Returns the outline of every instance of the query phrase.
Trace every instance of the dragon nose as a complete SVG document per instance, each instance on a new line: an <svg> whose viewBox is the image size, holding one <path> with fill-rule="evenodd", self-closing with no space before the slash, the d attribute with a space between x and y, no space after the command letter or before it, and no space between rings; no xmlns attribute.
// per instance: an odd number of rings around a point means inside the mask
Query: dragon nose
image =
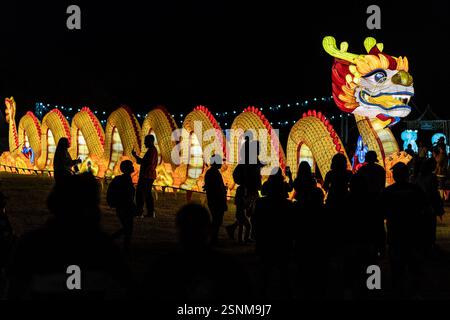
<svg viewBox="0 0 450 320"><path fill-rule="evenodd" d="M401 70L402 71L398 71L392 78L392 82L395 84L406 86L410 86L413 82L413 78L408 72Z"/></svg>

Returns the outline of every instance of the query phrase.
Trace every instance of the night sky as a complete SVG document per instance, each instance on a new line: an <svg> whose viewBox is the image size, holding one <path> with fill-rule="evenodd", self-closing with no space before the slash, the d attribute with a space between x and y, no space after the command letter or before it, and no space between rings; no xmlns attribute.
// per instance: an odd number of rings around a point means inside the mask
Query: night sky
<svg viewBox="0 0 450 320"><path fill-rule="evenodd" d="M325 35L334 35L338 42L349 41L349 52L364 53L363 41L366 36L372 36L385 44L385 52L389 54L407 56L410 62L410 71L414 78L416 93L413 103L420 110L430 103L438 116L448 118L448 103L445 97L449 91L450 49L441 43L450 39L448 32L450 19L448 1L414 3L407 1L385 4L375 1L339 1L332 5L317 0L307 6L300 1L291 2L275 1L265 4L258 1L232 1L177 1L169 0L154 2L128 0L115 4L105 1L82 1L54 2L38 1L28 4L18 2L1 4L0 34L2 41L0 53L0 100L10 95L15 96L20 113L33 109L36 101L75 106L87 105L113 111L119 104L128 104L133 110L144 112L161 103L171 111L187 112L198 104L204 104L214 111L224 111L252 105L260 106L331 94L330 74L332 58L323 51L321 41ZM71 4L78 4L82 11L82 28L79 32L66 29L66 7ZM382 29L373 31L366 28L366 9L369 4L379 4L382 11Z"/></svg>

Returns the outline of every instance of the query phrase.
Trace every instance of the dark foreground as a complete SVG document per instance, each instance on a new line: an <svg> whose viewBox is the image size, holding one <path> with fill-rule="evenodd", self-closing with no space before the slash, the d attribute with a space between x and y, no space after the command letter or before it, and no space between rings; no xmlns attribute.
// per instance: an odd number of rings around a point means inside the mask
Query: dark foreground
<svg viewBox="0 0 450 320"><path fill-rule="evenodd" d="M150 266L162 256L176 246L176 236L174 222L176 210L186 202L186 194L182 192L174 193L168 192L164 193L160 192L155 194L156 199L157 219L148 218L136 220L132 247L127 259L137 282L144 277ZM44 224L49 216L46 206L46 198L53 182L51 178L0 173L0 188L8 198L8 214L16 234L19 236ZM437 236L442 253L435 257L428 259L426 263L425 288L424 294L419 298L428 299L450 299L450 255L446 253L450 251L450 210L447 206L443 221L438 223ZM226 238L225 229L221 229L221 243L218 250L231 255L244 266L248 273L252 284L255 298L260 298L260 282L261 271L259 267L258 258L254 255L254 245L240 245ZM105 199L105 190L103 190L101 202L102 216L102 227L108 233L112 233L118 229L119 225L114 211L107 206ZM382 299L391 297L389 264L384 259L381 264L382 274L382 290L375 292L371 297L375 299ZM296 266L292 265L290 272L292 290L294 299L304 297L308 293L301 293L298 287ZM281 297L276 274L272 280L271 298L277 299ZM229 206L230 210L225 215L225 225L232 223L234 219L234 206L230 201ZM352 298L341 293L329 291L329 298ZM205 195L195 193L191 199L204 204ZM75 194L72 201L82 201ZM317 237L321 237L319 225ZM332 281L340 282L331 276Z"/></svg>

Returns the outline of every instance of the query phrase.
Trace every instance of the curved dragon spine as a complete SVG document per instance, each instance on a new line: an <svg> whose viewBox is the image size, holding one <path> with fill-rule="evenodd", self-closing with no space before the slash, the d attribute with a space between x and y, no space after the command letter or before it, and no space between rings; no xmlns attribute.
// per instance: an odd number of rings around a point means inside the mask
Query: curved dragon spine
<svg viewBox="0 0 450 320"><path fill-rule="evenodd" d="M10 97L5 99L6 112L6 121L9 125L9 130L8 134L9 138L9 149L11 153L18 149L19 147L19 139L16 126L15 119L16 109L16 105L15 101L13 97Z"/></svg>
<svg viewBox="0 0 450 320"><path fill-rule="evenodd" d="M299 163L302 159L298 159L298 151L301 146L306 145L311 151L313 155L315 155L314 159L320 171L323 175L330 170L331 161L334 155L340 152L344 154L348 161L348 157L345 151L343 143L326 117L320 112L314 110L303 113L302 118L296 122L292 128L288 137L287 148L287 158L288 164L294 177L296 176Z"/></svg>
<svg viewBox="0 0 450 320"><path fill-rule="evenodd" d="M19 121L18 130L19 146L25 145L25 142L28 141L35 154L36 159L40 157L41 151L41 125L39 120L32 112L28 111Z"/></svg>
<svg viewBox="0 0 450 320"><path fill-rule="evenodd" d="M52 165L53 156L55 151L57 142L63 137L67 138L70 145L71 139L70 127L67 120L61 112L61 111L57 109L53 109L45 115L42 121L41 134L41 140L42 144L41 151L41 156L37 160L37 167L42 170L43 169L51 169Z"/></svg>
<svg viewBox="0 0 450 320"><path fill-rule="evenodd" d="M171 151L174 145L174 143L171 138L172 132L178 128L175 122L171 116L164 107L159 106L147 113L142 125L141 136L140 138L142 147L141 154L145 154L146 150L144 143L145 136L152 133L155 135L159 151L163 162L173 165L171 157Z"/></svg>
<svg viewBox="0 0 450 320"><path fill-rule="evenodd" d="M131 112L129 108L125 106L121 106L111 114L108 118L105 133L105 138L104 153L103 157L107 166L106 173L111 175L119 172L118 163L125 157L129 159L133 150L139 151L141 148L140 135L141 129L139 123L136 118ZM116 136L118 140L115 140ZM120 147L117 150L116 147Z"/></svg>
<svg viewBox="0 0 450 320"><path fill-rule="evenodd" d="M231 128L234 130L241 130L244 132L248 130L258 130L263 129L263 132L267 132L267 136L263 140L258 139L261 145L261 149L262 157L261 161L279 166L284 169L286 165L286 158L278 137L269 121L257 107L251 106L245 108L243 112L236 117L233 122ZM234 136L230 143L230 150L233 152L232 157L232 162L237 164L238 159L240 136ZM259 133L257 131L255 137L257 137Z"/></svg>

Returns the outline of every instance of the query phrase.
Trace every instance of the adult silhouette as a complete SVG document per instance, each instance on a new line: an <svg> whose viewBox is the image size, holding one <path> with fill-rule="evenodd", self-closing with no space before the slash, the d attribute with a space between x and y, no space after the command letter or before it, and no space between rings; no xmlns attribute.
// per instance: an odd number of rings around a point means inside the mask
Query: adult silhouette
<svg viewBox="0 0 450 320"><path fill-rule="evenodd" d="M420 187L425 194L426 207L425 211L426 215L426 219L425 223L428 227L428 230L426 240L427 249L428 253L433 253L434 247L435 249L437 217L441 217L444 213L444 208L442 199L440 196L438 188L438 181L434 172L436 168L436 162L433 157L423 161L415 183Z"/></svg>
<svg viewBox="0 0 450 320"><path fill-rule="evenodd" d="M129 160L121 161L120 168L122 175L116 176L111 182L108 188L107 197L109 205L116 209L116 213L122 228L113 234L113 238L124 237L124 249L128 251L130 244L133 230L134 218L137 213L136 207L134 202L135 190L132 180L131 174L134 172L134 168L133 163Z"/></svg>
<svg viewBox="0 0 450 320"><path fill-rule="evenodd" d="M95 178L90 174L84 174L67 176L63 184L56 184L48 197L47 204L52 216L45 226L27 233L20 239L12 258L12 262L8 270L8 277L10 282L8 296L14 299L31 299L100 298L123 297L129 285L129 273L117 247L113 243L109 236L100 230L99 187ZM71 266L78 266L81 272L80 283L82 290L70 290L67 284L69 275L67 270Z"/></svg>
<svg viewBox="0 0 450 320"><path fill-rule="evenodd" d="M140 166L139 177L136 192L136 204L139 215L143 216L144 202L147 210L147 217L155 217L156 215L154 207L154 201L152 193L153 184L156 178L156 168L158 164L158 153L154 143L156 138L152 135L147 135L144 140L144 143L147 150L143 158L139 157L133 149L132 154L136 161Z"/></svg>
<svg viewBox="0 0 450 320"><path fill-rule="evenodd" d="M310 164L306 161L301 161L299 165L298 170L297 176L294 180L292 184L293 188L295 191L295 199L298 201L305 201L309 202L309 201L313 195L312 193L316 192L318 190L320 191L323 205L323 193L317 187L317 183L312 171Z"/></svg>
<svg viewBox="0 0 450 320"><path fill-rule="evenodd" d="M0 274L2 274L8 260L10 254L14 239L14 231L13 229L6 211L7 197L0 190ZM0 275L0 281L2 280Z"/></svg>
<svg viewBox="0 0 450 320"><path fill-rule="evenodd" d="M441 196L444 200L444 194L445 186L447 178L448 170L448 157L446 151L446 147L445 142L440 140L440 141L433 151L433 155L436 161L436 168L435 173L439 183L439 187L441 195Z"/></svg>
<svg viewBox="0 0 450 320"><path fill-rule="evenodd" d="M289 198L289 193L293 190L292 183L286 182L283 176L281 168L277 167L276 167L272 170L271 174L266 182L262 185L261 189L261 193L263 196L267 196L271 193L273 193L273 188L279 188L281 189L277 191L281 193L282 193L285 199ZM286 178L289 174L289 171L285 171ZM282 181L282 183L280 183L280 178Z"/></svg>
<svg viewBox="0 0 450 320"><path fill-rule="evenodd" d="M80 159L73 160L69 154L68 149L70 146L69 141L65 136L59 139L55 152L53 162L54 173L55 183L59 183L63 181L67 176L73 175L72 167L82 162Z"/></svg>
<svg viewBox="0 0 450 320"><path fill-rule="evenodd" d="M254 222L253 227L255 231L256 249L256 253L260 257L263 269L263 289L267 291L270 277L273 271L278 270L281 279L282 293L285 297L289 297L289 272L288 265L293 243L292 232L292 204L287 198L287 184L284 179L281 169L277 167L273 169L272 173L264 184L263 189L265 192L265 196L256 200L254 214Z"/></svg>
<svg viewBox="0 0 450 320"><path fill-rule="evenodd" d="M144 281L143 294L155 300L194 302L206 302L241 301L252 296L247 274L234 259L213 249L210 245L211 230L212 226L208 209L196 203L191 203L182 207L176 214L175 225L177 231L178 245L176 251L170 251L159 259L157 263L153 265Z"/></svg>
<svg viewBox="0 0 450 320"><path fill-rule="evenodd" d="M415 153L413 149L411 144L408 144L406 149L405 150L406 153L413 157L415 156Z"/></svg>
<svg viewBox="0 0 450 320"><path fill-rule="evenodd" d="M344 258L344 289L354 297L364 297L368 294L366 282L367 278L366 270L369 265L378 265L379 239L380 227L384 229L384 221L383 216L379 209L373 209L374 203L374 195L369 192L369 185L365 176L364 177L359 170L350 180L350 194L348 200L349 205L342 215L344 242L344 248L343 252ZM376 201L380 201L380 194L378 194Z"/></svg>
<svg viewBox="0 0 450 320"><path fill-rule="evenodd" d="M298 267L300 284L302 289L303 297L307 298L316 299L323 298L326 293L326 287L328 283L329 248L331 239L329 237L329 222L324 209L324 192L318 187L308 162L302 161L299 165L297 177L293 180L293 187L295 191L295 201L293 205L293 220L294 254Z"/></svg>
<svg viewBox="0 0 450 320"><path fill-rule="evenodd" d="M326 204L328 208L335 209L339 209L344 206L345 206L346 200L349 194L349 186L350 180L352 176L352 172L347 169L347 159L342 153L338 153L333 156L331 164L331 170L326 174L323 187L327 193Z"/></svg>
<svg viewBox="0 0 450 320"><path fill-rule="evenodd" d="M410 292L414 294L418 293L420 289L420 281L423 275L423 271L422 266L426 241L427 227L424 223L426 219L425 206L426 208L426 196L420 187L409 182L409 170L406 164L399 162L392 169L395 183L385 189L381 198L387 223L387 241L389 248L389 253L392 275L393 287L397 294L404 295L407 288L408 270L412 277L412 287Z"/></svg>
<svg viewBox="0 0 450 320"><path fill-rule="evenodd" d="M211 159L211 165L205 174L205 178L204 189L206 192L208 207L211 214L212 220L212 243L217 245L219 231L223 221L224 214L227 209L227 191L225 186L223 180L220 170L222 166L222 158L218 155L214 155Z"/></svg>
<svg viewBox="0 0 450 320"><path fill-rule="evenodd" d="M250 242L250 231L252 234L252 238L254 238L253 230L251 231L251 223L255 202L258 197L262 186L261 175L261 169L263 165L259 160L259 145L257 141L252 140L253 138L251 131L247 131L245 138L245 141L240 151L239 158L239 163L233 171L233 176L234 182L238 185L235 196L236 214L236 222L226 228L228 234L231 239L234 239L235 230L238 229L238 239L239 243Z"/></svg>
<svg viewBox="0 0 450 320"><path fill-rule="evenodd" d="M344 234L342 231L344 227L343 224L342 216L350 204L348 202L350 180L352 176L352 172L347 169L347 159L343 154L338 153L332 157L331 170L326 174L323 187L327 192L326 203L325 203L330 223L334 227L329 231L332 233L334 240L331 246L337 248L342 244Z"/></svg>
<svg viewBox="0 0 450 320"><path fill-rule="evenodd" d="M385 249L385 238L386 238L383 215L381 214L383 205L380 201L380 196L386 185L386 173L383 167L379 165L376 152L371 150L367 152L365 159L367 163L358 170L358 174L365 180L367 188L367 203L370 204L365 206L364 212L371 217L376 218L373 222L373 230L369 233L376 238L377 252L384 255Z"/></svg>

